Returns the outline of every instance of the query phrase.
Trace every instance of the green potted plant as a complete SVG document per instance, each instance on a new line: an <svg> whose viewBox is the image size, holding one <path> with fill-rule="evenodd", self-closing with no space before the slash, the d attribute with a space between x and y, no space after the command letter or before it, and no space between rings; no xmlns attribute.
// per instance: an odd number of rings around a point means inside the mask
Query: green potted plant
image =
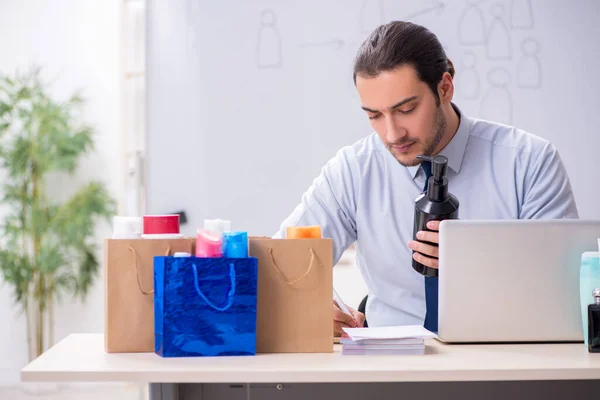
<svg viewBox="0 0 600 400"><path fill-rule="evenodd" d="M80 159L93 150L93 129L79 120L79 111L84 102L81 96L76 94L62 102L50 95L48 85L42 81L40 70L36 68L25 74L17 74L13 77L0 76L0 177L0 278L13 289L15 301L27 318L27 336L30 360L34 359L54 344L54 303L66 295L84 299L99 272L96 232L97 223L114 215L117 206L102 182L92 181L78 187L66 201L59 202L48 192L49 178L64 174L71 176L76 170ZM68 188L59 188L61 192L70 192L75 182Z"/></svg>

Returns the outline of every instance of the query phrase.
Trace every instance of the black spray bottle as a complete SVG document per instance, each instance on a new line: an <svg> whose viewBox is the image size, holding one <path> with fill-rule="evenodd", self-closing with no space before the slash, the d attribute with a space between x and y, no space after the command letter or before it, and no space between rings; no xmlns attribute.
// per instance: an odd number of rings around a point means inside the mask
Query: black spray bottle
<svg viewBox="0 0 600 400"><path fill-rule="evenodd" d="M431 167L432 175L429 179L427 186L427 192L420 195L415 201L415 213L414 220L413 239L417 241L416 234L420 231L429 231L426 225L429 221L434 220L439 221L449 219L458 219L459 201L455 196L448 192L447 166L448 160L445 156L438 155L433 157L417 156L418 159L431 162ZM422 275L436 277L438 276L438 269L426 266L418 262L413 257L412 264L414 269Z"/></svg>
<svg viewBox="0 0 600 400"><path fill-rule="evenodd" d="M600 353L600 288L595 288L592 294L594 299L594 303L588 305L588 348L589 352Z"/></svg>

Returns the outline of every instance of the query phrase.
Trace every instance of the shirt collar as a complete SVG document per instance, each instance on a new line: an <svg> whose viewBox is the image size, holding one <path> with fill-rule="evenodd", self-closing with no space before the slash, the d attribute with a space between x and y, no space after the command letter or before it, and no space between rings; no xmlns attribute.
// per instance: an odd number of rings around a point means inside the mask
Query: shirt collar
<svg viewBox="0 0 600 400"><path fill-rule="evenodd" d="M470 119L460 112L460 110L456 105L452 104L453 107L459 116L459 125L457 131L452 139L439 154L448 158L448 166L457 173L459 173L461 168L468 139L470 134L471 124ZM414 179L420 167L420 163L419 165L407 167L413 178Z"/></svg>

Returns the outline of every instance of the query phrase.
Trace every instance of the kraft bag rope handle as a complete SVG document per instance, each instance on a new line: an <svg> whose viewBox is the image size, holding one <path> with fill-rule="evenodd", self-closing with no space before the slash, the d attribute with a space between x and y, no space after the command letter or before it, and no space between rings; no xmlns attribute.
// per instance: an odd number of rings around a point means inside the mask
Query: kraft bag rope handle
<svg viewBox="0 0 600 400"><path fill-rule="evenodd" d="M194 279L194 284L196 291L201 298L211 307L217 311L226 311L232 306L234 299L236 286L235 282L236 276L234 264L230 262L230 269L229 274L231 287L228 294L228 300L226 305L222 307L217 306L210 301L205 295L202 291L199 286L198 273L195 263L192 264Z"/></svg>
<svg viewBox="0 0 600 400"><path fill-rule="evenodd" d="M305 273L301 277L296 279L292 281L287 280L281 271L278 267L275 261L273 254L273 249L269 247L269 255L271 263L274 268L288 285L292 286L306 278L311 271L314 263L317 258L313 248L310 248L311 257L308 268Z"/></svg>
<svg viewBox="0 0 600 400"><path fill-rule="evenodd" d="M129 249L132 253L134 258L134 268L135 268L137 284L140 291L143 295L150 295L154 294L154 289L150 290L152 291L147 291L142 288L140 277L139 263L139 259L138 255L136 251L133 247L130 246ZM168 246L166 251L164 256L168 256L170 252L170 246Z"/></svg>

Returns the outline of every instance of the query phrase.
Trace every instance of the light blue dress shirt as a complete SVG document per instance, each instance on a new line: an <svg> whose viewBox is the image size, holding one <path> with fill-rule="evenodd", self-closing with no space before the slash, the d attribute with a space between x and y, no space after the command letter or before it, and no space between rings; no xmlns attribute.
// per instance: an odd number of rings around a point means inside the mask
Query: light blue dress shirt
<svg viewBox="0 0 600 400"><path fill-rule="evenodd" d="M421 166L407 167L400 164L384 145L375 132L350 146L342 148L324 167L302 198L300 204L283 222L274 237L285 237L285 226L321 225L323 237L333 238L334 247L334 265L351 243L356 242L356 262L369 291L366 314L370 326L423 324L426 312L424 277L412 269L412 253L407 244L412 238L415 200L423 189L425 177ZM513 127L469 117L462 114L458 130L452 140L440 153L448 158L449 191L459 199L459 219L537 219L578 218L578 212L567 173L555 147L544 139Z"/></svg>

